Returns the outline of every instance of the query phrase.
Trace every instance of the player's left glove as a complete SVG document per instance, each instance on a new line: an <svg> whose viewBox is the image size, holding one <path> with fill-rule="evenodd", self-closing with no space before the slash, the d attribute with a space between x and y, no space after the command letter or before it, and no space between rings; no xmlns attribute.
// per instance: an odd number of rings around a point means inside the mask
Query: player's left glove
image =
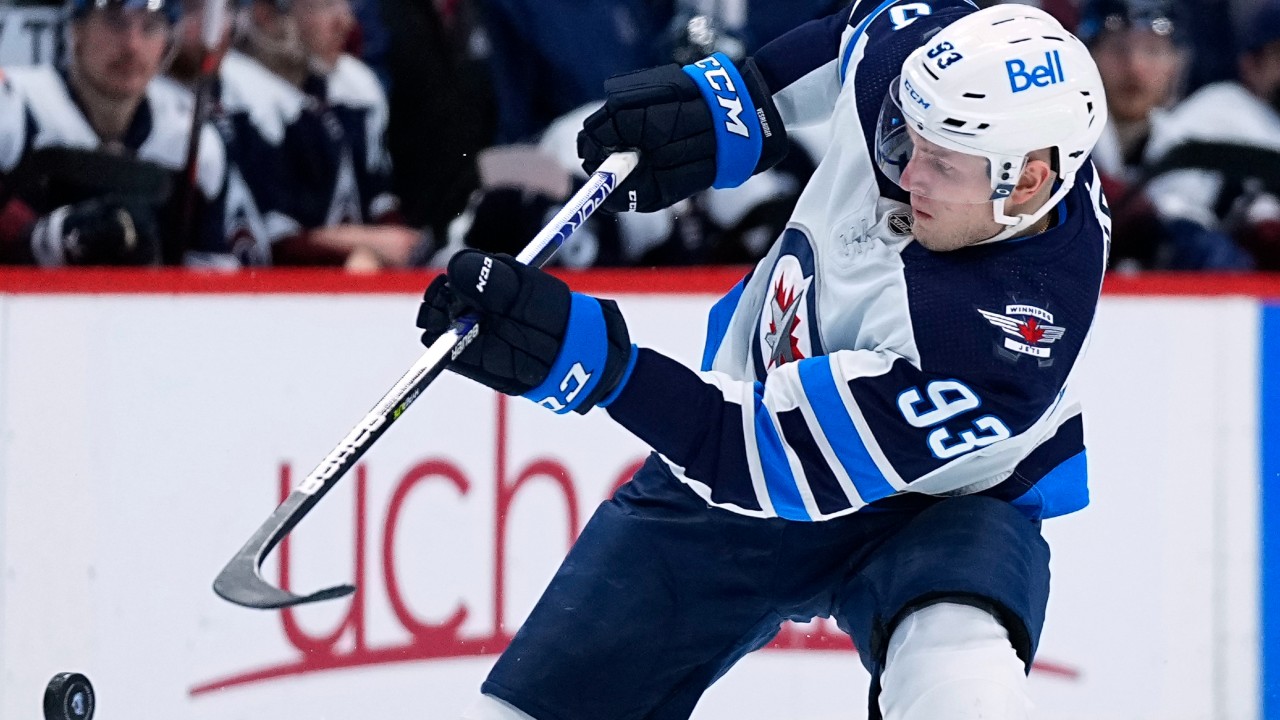
<svg viewBox="0 0 1280 720"><path fill-rule="evenodd" d="M454 320L470 311L480 313L480 335L448 366L454 371L505 394L524 396L561 414L573 410L583 414L596 405L607 405L622 387L634 353L624 319L614 302L571 292L564 282L538 269L521 264L509 256L464 249L450 260L446 274L436 277L426 290L416 324L423 330L422 342L428 346L443 334Z"/></svg>

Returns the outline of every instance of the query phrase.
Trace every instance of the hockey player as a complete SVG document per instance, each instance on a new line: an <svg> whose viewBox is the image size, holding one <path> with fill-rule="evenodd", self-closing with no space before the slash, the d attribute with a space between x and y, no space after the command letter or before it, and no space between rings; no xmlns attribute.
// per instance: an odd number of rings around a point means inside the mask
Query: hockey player
<svg viewBox="0 0 1280 720"><path fill-rule="evenodd" d="M255 0L246 9L248 20L242 49L292 87L294 98L279 102L285 126L282 146L284 169L290 196L284 200L289 215L301 225L298 233L275 244L275 259L285 263L344 263L356 270L409 264L422 249L422 233L401 223L397 199L390 188L390 162L383 143L387 120L386 98L373 72L359 60L342 52L353 21L347 0ZM256 91L248 72L226 77L227 84L246 84L237 92L252 99Z"/></svg>
<svg viewBox="0 0 1280 720"><path fill-rule="evenodd" d="M230 249L245 266L272 265L274 243L297 235L302 228L285 207L286 189L292 186L285 176L282 147L286 127L300 115L306 100L302 93L241 52L229 48L238 4L231 0L224 0L222 42L214 49L213 74L204 78L205 49L202 26L205 18L205 0L183 0L175 51L166 76L198 93L200 83L208 83L210 122L219 135L227 154L227 177L224 208L224 223Z"/></svg>
<svg viewBox="0 0 1280 720"><path fill-rule="evenodd" d="M1159 123L1167 109L1176 99L1187 56L1185 45L1186 33L1175 14L1172 0L1092 0L1084 6L1084 16L1077 35L1090 47L1107 90L1110 122L1095 151L1095 160L1101 172L1123 182L1131 182L1138 177L1153 123Z"/></svg>
<svg viewBox="0 0 1280 720"><path fill-rule="evenodd" d="M1154 264L1160 238L1165 232L1150 202L1140 188L1145 154L1154 127L1166 119L1169 107L1178 99L1189 54L1185 17L1177 15L1174 0L1091 0L1082 7L1082 18L1076 34L1089 48L1097 64L1108 96L1109 122L1094 151L1093 158L1111 205L1115 240L1110 257L1112 267L1129 269Z"/></svg>
<svg viewBox="0 0 1280 720"><path fill-rule="evenodd" d="M69 57L66 67L38 66L6 69L0 84L0 250L8 261L53 266L68 264L151 264L166 258L171 262L235 268L236 262L227 251L220 208L225 168L223 150L215 134L205 126L197 166L195 200L189 209L174 189L185 182L184 166L191 127L190 100L182 89L155 80L171 44L175 7L169 0L73 0L69 6ZM190 235L177 236L178 227L192 227ZM195 222L183 222L186 211L195 213Z"/></svg>
<svg viewBox="0 0 1280 720"><path fill-rule="evenodd" d="M964 0L861 2L835 17L799 27L736 68L723 56L613 78L603 107L585 123L579 145L589 170L615 149L637 148L642 163L610 199L647 212L711 185L732 186L775 162L788 127L834 113L835 138L769 255L712 309L700 372L632 343L616 304L571 292L561 281L502 256L463 251L427 289L418 322L430 342L461 312L480 311L482 331L450 367L503 393L523 395L558 413L600 407L656 450L634 478L597 510L535 608L491 671L468 720L687 719L704 690L745 654L768 643L784 620L832 616L853 638L871 678L870 715L887 720L1009 720L1029 717L1025 675L1035 654L1048 597L1048 553L1039 522L1088 504L1081 413L1071 380L1094 318L1107 252L1109 218L1089 155L1107 119L1103 87L1086 47L1043 11L1010 3L979 11Z"/></svg>
<svg viewBox="0 0 1280 720"><path fill-rule="evenodd" d="M1145 189L1164 227L1164 237L1152 264L1160 268L1186 270L1280 270L1280 1L1266 0L1248 17L1239 47L1239 81L1224 81L1203 86L1175 107L1153 130L1147 152L1147 176L1151 178Z"/></svg>

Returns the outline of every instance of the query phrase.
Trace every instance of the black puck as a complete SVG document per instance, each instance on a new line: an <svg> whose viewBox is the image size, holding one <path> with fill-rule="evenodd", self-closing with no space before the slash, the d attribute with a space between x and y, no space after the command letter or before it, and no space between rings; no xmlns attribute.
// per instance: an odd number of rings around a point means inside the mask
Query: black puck
<svg viewBox="0 0 1280 720"><path fill-rule="evenodd" d="M43 707L45 720L92 720L95 703L93 688L86 676L78 673L64 672L56 675L47 684L44 696Z"/></svg>

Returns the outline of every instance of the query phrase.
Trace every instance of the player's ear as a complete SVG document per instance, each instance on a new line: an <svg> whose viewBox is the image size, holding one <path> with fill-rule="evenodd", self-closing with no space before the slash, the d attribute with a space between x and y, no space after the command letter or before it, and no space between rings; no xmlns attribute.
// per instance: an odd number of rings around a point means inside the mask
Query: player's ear
<svg viewBox="0 0 1280 720"><path fill-rule="evenodd" d="M1030 154L1027 158L1021 173L1019 181L1009 200L1015 205L1027 202L1043 191L1047 187L1051 187L1055 174L1050 164L1047 153L1042 153L1038 151Z"/></svg>

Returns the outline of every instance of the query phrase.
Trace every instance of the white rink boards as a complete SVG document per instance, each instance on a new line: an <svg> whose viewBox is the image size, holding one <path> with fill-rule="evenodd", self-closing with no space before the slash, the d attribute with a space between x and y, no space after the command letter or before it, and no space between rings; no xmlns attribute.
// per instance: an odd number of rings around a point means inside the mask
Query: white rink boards
<svg viewBox="0 0 1280 720"><path fill-rule="evenodd" d="M332 720L388 716L452 720L469 701L497 651L531 606L579 526L646 451L601 414L561 417L446 376L433 386L293 534L289 556L290 586L302 592L361 576L358 596L285 614L251 611L223 603L209 590L213 576L278 502L282 476L297 481L334 445L421 352L412 323L418 301L413 292L342 293L329 294L0 293L0 718L36 720L44 682L58 670L84 671L99 691L98 719L254 720L293 717ZM1045 523L1053 553L1053 595L1032 688L1040 720L1259 720L1261 707L1259 437L1260 302L1249 297L1150 297L1106 296L1083 378L1093 503L1086 511ZM867 677L838 630L820 623L786 632L782 645L747 658L709 692L694 718L808 720L864 718ZM696 364L711 294L625 294L617 296L636 340Z"/></svg>

